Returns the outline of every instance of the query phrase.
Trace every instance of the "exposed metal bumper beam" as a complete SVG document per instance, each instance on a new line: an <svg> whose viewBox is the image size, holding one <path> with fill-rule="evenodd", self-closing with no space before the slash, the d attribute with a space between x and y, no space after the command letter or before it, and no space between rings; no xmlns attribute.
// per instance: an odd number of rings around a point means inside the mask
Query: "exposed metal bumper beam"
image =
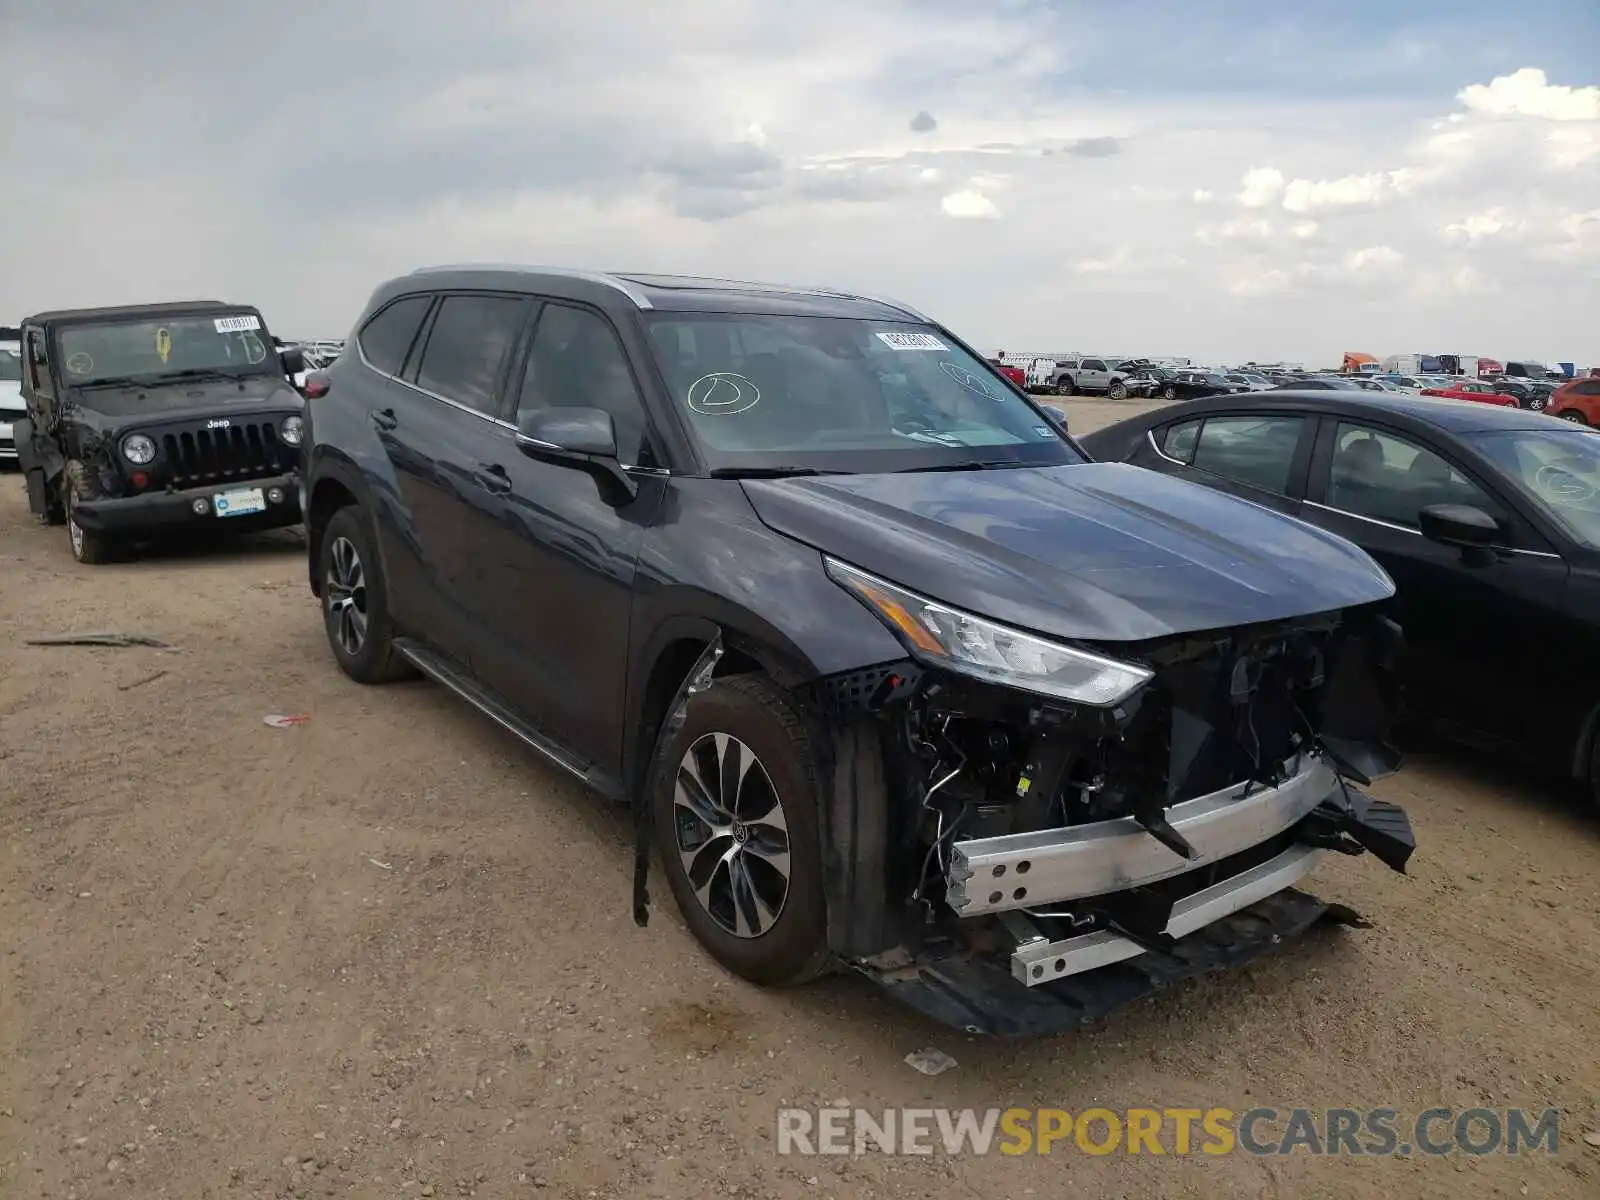
<svg viewBox="0 0 1600 1200"><path fill-rule="evenodd" d="M1131 817L1082 825L955 842L946 879L948 905L963 918L1105 895L1145 885L1203 867L1268 840L1299 822L1340 786L1333 768L1320 756L1307 755L1288 765L1289 777L1277 787L1238 784L1170 807L1166 819L1198 851L1197 859L1187 860L1153 837Z"/></svg>

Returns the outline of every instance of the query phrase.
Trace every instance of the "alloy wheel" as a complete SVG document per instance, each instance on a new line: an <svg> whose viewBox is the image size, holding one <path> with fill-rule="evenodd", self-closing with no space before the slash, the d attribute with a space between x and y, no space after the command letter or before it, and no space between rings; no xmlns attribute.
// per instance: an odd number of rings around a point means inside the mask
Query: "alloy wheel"
<svg viewBox="0 0 1600 1200"><path fill-rule="evenodd" d="M673 803L675 844L685 873L702 908L722 930L742 939L757 938L770 931L781 915L790 888L790 844L784 811L768 772L751 749L734 736L709 732L692 743L681 761L676 780Z"/></svg>
<svg viewBox="0 0 1600 1200"><path fill-rule="evenodd" d="M85 540L84 531L75 519L74 510L78 499L76 489L73 485L69 484L66 490L65 503L68 532L74 558L81 561L83 557Z"/></svg>
<svg viewBox="0 0 1600 1200"><path fill-rule="evenodd" d="M363 566L355 546L347 537L336 537L330 548L330 561L325 584L328 601L328 612L333 621L333 632L344 652L351 657L359 654L365 642L368 616L366 583Z"/></svg>

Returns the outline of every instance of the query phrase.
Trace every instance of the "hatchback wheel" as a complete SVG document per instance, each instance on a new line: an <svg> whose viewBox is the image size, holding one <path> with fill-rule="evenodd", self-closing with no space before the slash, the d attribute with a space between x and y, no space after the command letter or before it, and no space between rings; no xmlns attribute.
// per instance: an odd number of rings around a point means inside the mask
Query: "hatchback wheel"
<svg viewBox="0 0 1600 1200"><path fill-rule="evenodd" d="M819 804L811 743L802 720L787 697L764 677L750 675L725 678L692 699L682 726L657 747L648 802L653 803L656 841L677 904L691 931L720 963L746 979L762 985L793 985L820 974L829 964L817 818Z"/></svg>
<svg viewBox="0 0 1600 1200"><path fill-rule="evenodd" d="M1561 419L1579 425L1587 425L1588 423L1585 418L1581 413L1574 410L1568 410L1557 414Z"/></svg>
<svg viewBox="0 0 1600 1200"><path fill-rule="evenodd" d="M319 572L325 628L331 649L343 672L360 683L376 684L411 675L409 663L394 649L394 630L389 614L386 586L372 536L361 508L347 507L335 513L323 535L319 558Z"/></svg>

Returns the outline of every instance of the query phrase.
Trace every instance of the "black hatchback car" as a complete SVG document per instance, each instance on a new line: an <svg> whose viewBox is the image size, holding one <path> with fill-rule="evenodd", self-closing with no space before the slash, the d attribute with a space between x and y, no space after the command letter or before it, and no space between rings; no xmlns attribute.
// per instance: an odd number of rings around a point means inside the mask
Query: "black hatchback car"
<svg viewBox="0 0 1600 1200"><path fill-rule="evenodd" d="M1096 430L1083 443L1102 460L1131 463L1238 495L1347 537L1371 553L1398 584L1391 612L1406 634L1402 673L1409 716L1459 740L1501 751L1539 767L1588 781L1600 802L1600 542L1600 437L1555 418L1506 406L1380 393L1275 391L1173 406Z"/></svg>
<svg viewBox="0 0 1600 1200"><path fill-rule="evenodd" d="M310 579L337 663L355 680L379 683L419 667L598 792L632 803L638 826L634 916L647 921L646 869L654 845L688 927L723 964L757 983L790 984L844 961L938 1018L974 1031L1019 1032L1075 1025L1169 980L1246 959L1331 912L1293 886L1326 850L1371 851L1401 870L1412 847L1404 813L1369 798L1358 784L1387 766L1377 697L1395 631L1372 612L1393 590L1382 570L1351 544L1248 504L1132 467L1092 464L1034 403L949 331L899 304L843 293L686 278L464 266L422 270L379 287L336 365L307 379Z"/></svg>

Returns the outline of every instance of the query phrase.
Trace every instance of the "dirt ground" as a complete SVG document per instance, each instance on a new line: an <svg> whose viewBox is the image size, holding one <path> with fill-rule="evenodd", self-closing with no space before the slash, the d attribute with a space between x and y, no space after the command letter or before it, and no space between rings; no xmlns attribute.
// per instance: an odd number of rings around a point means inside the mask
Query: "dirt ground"
<svg viewBox="0 0 1600 1200"><path fill-rule="evenodd" d="M15 474L0 475L0 1197L550 1196L555 1197L1051 1197L1076 1189L1106 1197L1592 1197L1600 1194L1600 1152L1582 1139L1600 1128L1600 828L1579 792L1447 747L1413 746L1404 771L1375 790L1409 808L1421 845L1407 878L1366 859L1326 863L1311 888L1360 910L1375 927L1319 933L1243 970L1172 990L1079 1034L1029 1044L982 1041L928 1024L852 977L786 993L762 992L723 973L691 942L665 892L648 931L631 923L628 822L438 687L418 682L367 690L344 679L328 655L296 534L104 567L74 566L63 530L34 523ZM836 1102L865 1106L1351 1107L1560 1108L1559 1155L1367 1159L1087 1155L1064 1143L1053 1156L784 1158L776 1153L775 1108ZM28 636L108 628L159 636L177 649L27 647ZM957 1068L929 1079L902 1060L929 1045L955 1056ZM1118 409L1106 402L1072 404L1075 427L1087 430ZM267 713L308 714L300 727L268 728Z"/></svg>

